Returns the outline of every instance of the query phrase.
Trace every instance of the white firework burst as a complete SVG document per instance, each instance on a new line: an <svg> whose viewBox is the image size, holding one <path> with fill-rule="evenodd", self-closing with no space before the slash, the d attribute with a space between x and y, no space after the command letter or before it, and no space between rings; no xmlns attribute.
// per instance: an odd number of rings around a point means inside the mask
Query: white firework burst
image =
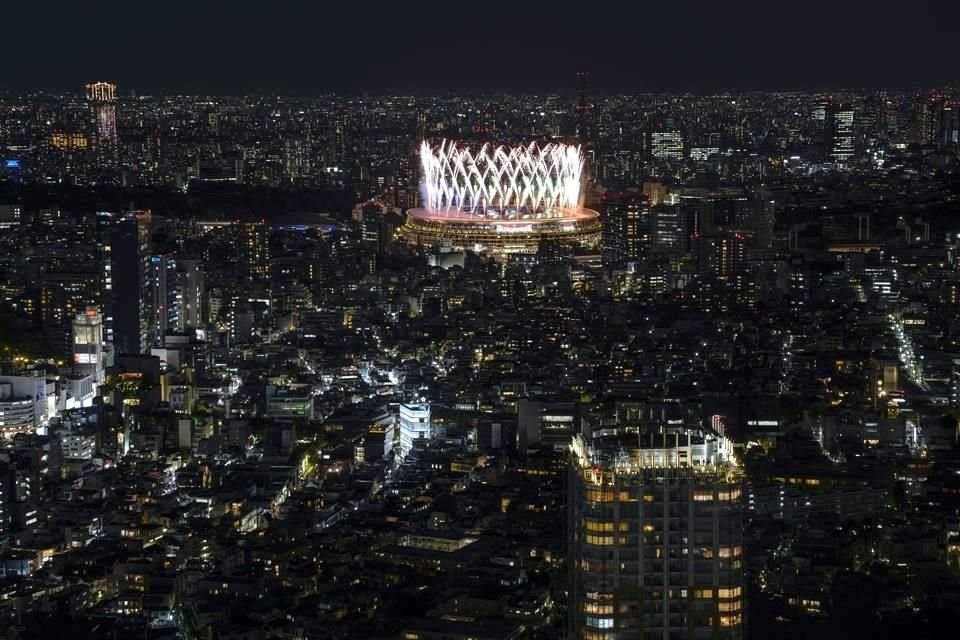
<svg viewBox="0 0 960 640"><path fill-rule="evenodd" d="M562 208L576 208L579 204L583 159L579 146L552 143L541 147L535 143L511 148L486 144L474 152L445 139L437 148L423 141L420 152L424 181L424 207L434 210L452 210L474 214L513 215L540 214Z"/></svg>

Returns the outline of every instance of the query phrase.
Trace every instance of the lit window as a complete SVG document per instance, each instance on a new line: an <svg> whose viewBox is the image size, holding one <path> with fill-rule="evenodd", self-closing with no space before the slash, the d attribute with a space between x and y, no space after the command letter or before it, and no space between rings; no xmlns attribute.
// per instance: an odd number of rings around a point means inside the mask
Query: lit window
<svg viewBox="0 0 960 640"><path fill-rule="evenodd" d="M729 627L734 626L740 624L742 619L740 614L733 615L720 615L720 627Z"/></svg>
<svg viewBox="0 0 960 640"><path fill-rule="evenodd" d="M586 493L586 499L590 502L613 502L613 491L589 490Z"/></svg>
<svg viewBox="0 0 960 640"><path fill-rule="evenodd" d="M586 625L592 627L602 629L612 629L614 622L613 618L605 617L586 616Z"/></svg>
<svg viewBox="0 0 960 640"><path fill-rule="evenodd" d="M613 605L607 605L590 602L585 602L583 606L583 611L588 614L609 615L613 615Z"/></svg>

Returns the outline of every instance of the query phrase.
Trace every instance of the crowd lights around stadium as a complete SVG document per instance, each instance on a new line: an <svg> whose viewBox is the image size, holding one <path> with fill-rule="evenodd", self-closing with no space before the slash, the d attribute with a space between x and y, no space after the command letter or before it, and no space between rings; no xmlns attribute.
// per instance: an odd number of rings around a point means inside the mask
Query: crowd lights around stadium
<svg viewBox="0 0 960 640"><path fill-rule="evenodd" d="M579 146L551 143L541 147L535 143L511 148L486 144L475 152L446 139L436 147L425 141L421 145L420 154L424 179L423 186L424 206L430 210L447 212L455 216L479 216L504 219L561 215L557 210L578 208L584 160Z"/></svg>

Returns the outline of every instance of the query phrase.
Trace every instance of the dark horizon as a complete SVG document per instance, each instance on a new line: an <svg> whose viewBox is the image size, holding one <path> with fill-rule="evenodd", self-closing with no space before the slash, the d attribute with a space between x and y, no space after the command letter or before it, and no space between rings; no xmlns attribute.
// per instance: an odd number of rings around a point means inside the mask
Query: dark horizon
<svg viewBox="0 0 960 640"><path fill-rule="evenodd" d="M251 0L213 1L197 6L173 0L156 11L105 0L94 9L61 2L6 7L10 63L5 67L2 90L79 91L85 82L100 79L115 81L122 93L210 95L447 93L451 92L554 93L576 92L575 71L590 70L592 93L703 93L769 91L839 91L846 87L871 87L897 90L936 87L956 82L960 43L950 30L960 16L960 7L924 0L912 3L909 14L898 4L882 2L867 9L814 0L801 6L747 1L734 8L707 0L681 0L668 6L628 7L602 0L586 7L567 1L525 3L522 7L496 1L461 6L455 10L432 0L399 6L366 3L363 11L344 5L302 7L286 0L265 4Z"/></svg>
<svg viewBox="0 0 960 640"><path fill-rule="evenodd" d="M576 77L571 73L573 79L569 87L523 91L504 89L484 89L464 90L420 88L416 89L398 88L389 90L356 92L330 90L324 91L270 90L242 92L196 92L128 87L110 78L90 78L90 82L103 81L117 84L117 99L122 100L126 99L171 97L237 99L244 98L281 98L295 100L314 100L327 97L360 98L394 97L409 96L419 98L451 98L455 97L474 98L504 96L516 97L535 96L565 96L574 99L577 94ZM960 82L952 81L928 85L902 86L885 85L866 87L787 87L783 88L723 90L663 89L633 89L626 87L619 90L601 90L590 86L587 93L592 100L622 96L676 96L707 97L728 95L735 96L758 94L802 94L806 95L831 94L865 94L882 91L903 94L914 92L921 94L925 92L960 87ZM27 95L44 94L59 97L75 94L80 98L83 94L85 82L77 88L67 87L30 87L0 89L0 95Z"/></svg>
<svg viewBox="0 0 960 640"><path fill-rule="evenodd" d="M531 89L526 91L493 88L464 90L429 88L398 88L352 92L347 90L317 90L313 91L289 89L272 90L268 89L244 92L190 92L173 89L145 88L125 85L112 78L104 77L91 78L73 87L18 87L0 88L0 94L9 96L46 94L56 98L74 94L82 98L87 82L105 81L117 84L117 98L121 100L154 97L181 97L231 99L254 98L276 98L298 100L314 100L329 97L356 98L396 97L407 96L422 98L475 98L505 96L517 98L531 96L569 97L574 100L578 94L575 71L571 71L568 86L552 88ZM904 94L960 88L960 79L951 81L919 85L840 86L724 89L718 88L713 90L638 88L602 89L588 84L588 95L592 100L625 96L682 96L707 97L728 95L741 96L756 94L802 94L806 95L829 94L866 94L874 92L884 92Z"/></svg>

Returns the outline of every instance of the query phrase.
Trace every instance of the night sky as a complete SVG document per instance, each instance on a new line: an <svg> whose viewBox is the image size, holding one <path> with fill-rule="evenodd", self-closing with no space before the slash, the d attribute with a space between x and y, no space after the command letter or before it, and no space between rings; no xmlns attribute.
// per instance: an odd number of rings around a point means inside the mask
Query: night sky
<svg viewBox="0 0 960 640"><path fill-rule="evenodd" d="M674 0L657 3L646 0L584 0L579 2L528 0L425 1L303 0L108 0L32 1L4 0L0 20L5 58L0 75L0 89L78 90L89 79L118 81L121 91L228 94L263 92L292 93L422 91L574 91L576 70L591 70L593 92L684 90L698 91L768 89L906 88L940 86L960 79L960 6L950 0L793 2Z"/></svg>

